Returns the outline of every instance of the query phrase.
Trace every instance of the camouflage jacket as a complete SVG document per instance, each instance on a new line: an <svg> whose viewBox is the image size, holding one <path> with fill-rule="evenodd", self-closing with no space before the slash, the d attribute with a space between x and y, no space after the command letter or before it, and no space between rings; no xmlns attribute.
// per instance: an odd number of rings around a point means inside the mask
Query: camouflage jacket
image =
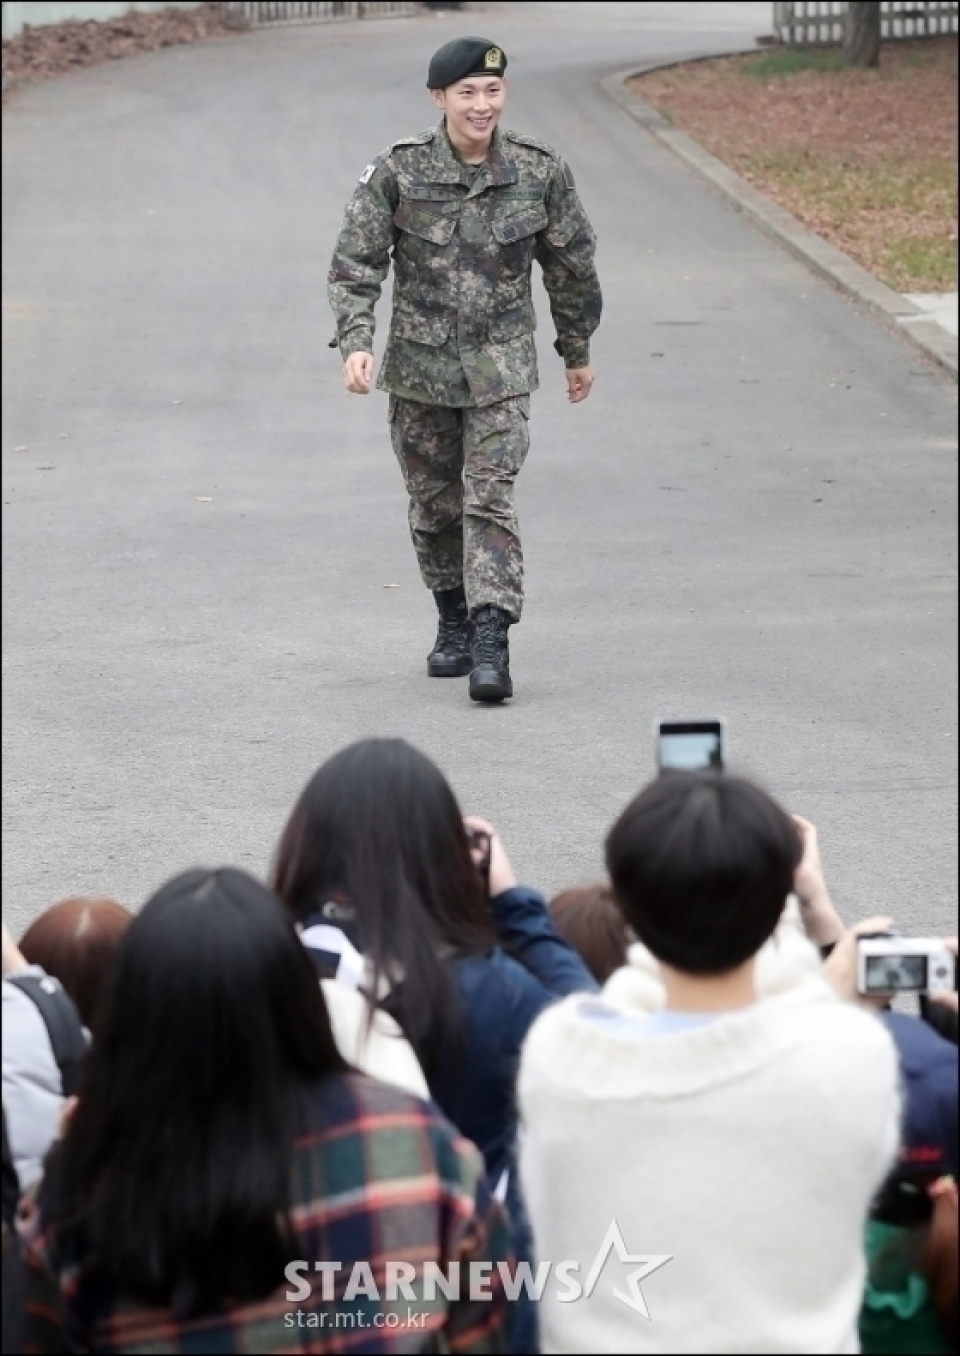
<svg viewBox="0 0 960 1356"><path fill-rule="evenodd" d="M397 141L365 170L347 208L328 277L328 296L337 321L337 341L344 359L354 351L373 351L374 311L392 256L394 267L393 316L377 386L407 398L448 406L482 406L536 389L538 383L530 277L534 258L540 263L558 337L555 346L569 369L589 363L589 338L600 322L601 292L594 265L595 237L565 163L548 145L516 132L496 130L488 159L473 167L456 157L442 123L438 128Z"/></svg>

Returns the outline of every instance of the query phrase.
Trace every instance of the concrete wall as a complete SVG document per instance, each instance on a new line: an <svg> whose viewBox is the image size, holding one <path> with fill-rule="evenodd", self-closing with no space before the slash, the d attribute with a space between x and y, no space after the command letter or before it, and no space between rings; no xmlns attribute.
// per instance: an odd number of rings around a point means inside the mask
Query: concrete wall
<svg viewBox="0 0 960 1356"><path fill-rule="evenodd" d="M2 3L2 38L7 39L21 32L25 25L37 26L61 22L67 19L100 21L120 16L132 10L155 11L167 8L198 8L198 0L186 3L176 3L171 0L163 0L138 2L129 0L104 0L100 3L84 3L79 0L54 0L36 3L6 3Z"/></svg>

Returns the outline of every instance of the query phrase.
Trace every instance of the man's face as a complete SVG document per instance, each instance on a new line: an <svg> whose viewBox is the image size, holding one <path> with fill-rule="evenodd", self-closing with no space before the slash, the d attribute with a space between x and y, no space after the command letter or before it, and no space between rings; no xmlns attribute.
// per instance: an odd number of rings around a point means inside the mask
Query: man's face
<svg viewBox="0 0 960 1356"><path fill-rule="evenodd" d="M434 102L444 113L451 138L461 145L476 145L479 150L486 146L501 115L506 97L506 82L503 77L471 76L443 89L430 91Z"/></svg>

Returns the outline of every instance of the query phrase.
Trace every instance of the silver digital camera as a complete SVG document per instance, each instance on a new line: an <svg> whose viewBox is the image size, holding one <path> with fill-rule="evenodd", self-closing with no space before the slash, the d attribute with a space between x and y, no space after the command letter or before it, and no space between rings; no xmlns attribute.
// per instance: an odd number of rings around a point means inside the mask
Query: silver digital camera
<svg viewBox="0 0 960 1356"><path fill-rule="evenodd" d="M916 939L890 936L862 938L858 942L858 991L865 995L892 994L909 992L926 993L943 993L956 989L956 960L939 939L920 938Z"/></svg>

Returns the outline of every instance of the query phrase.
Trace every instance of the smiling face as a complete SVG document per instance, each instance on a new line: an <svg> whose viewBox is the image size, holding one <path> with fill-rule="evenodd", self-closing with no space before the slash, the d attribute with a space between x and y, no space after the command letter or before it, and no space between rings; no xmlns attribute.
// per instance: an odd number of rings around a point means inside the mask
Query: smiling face
<svg viewBox="0 0 960 1356"><path fill-rule="evenodd" d="M430 90L433 101L445 115L448 134L455 149L466 159L485 157L494 130L500 118L506 98L506 81L504 77L476 75L467 77L441 90Z"/></svg>

